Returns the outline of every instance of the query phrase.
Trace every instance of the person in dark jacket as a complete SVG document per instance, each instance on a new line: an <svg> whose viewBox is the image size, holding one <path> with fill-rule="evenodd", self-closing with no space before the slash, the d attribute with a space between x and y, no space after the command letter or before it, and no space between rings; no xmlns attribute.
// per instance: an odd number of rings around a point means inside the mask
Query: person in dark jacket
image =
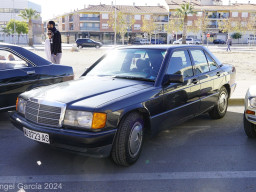
<svg viewBox="0 0 256 192"><path fill-rule="evenodd" d="M230 53L231 51L230 46L232 46L232 40L229 36L226 42L227 46L227 51L226 49L227 53L229 49Z"/></svg>
<svg viewBox="0 0 256 192"><path fill-rule="evenodd" d="M50 42L51 48L51 59L52 63L59 64L60 64L60 62L62 55L61 37L61 35L59 31L55 28L55 22L53 21L49 21L47 26L48 30L52 31L52 37Z"/></svg>

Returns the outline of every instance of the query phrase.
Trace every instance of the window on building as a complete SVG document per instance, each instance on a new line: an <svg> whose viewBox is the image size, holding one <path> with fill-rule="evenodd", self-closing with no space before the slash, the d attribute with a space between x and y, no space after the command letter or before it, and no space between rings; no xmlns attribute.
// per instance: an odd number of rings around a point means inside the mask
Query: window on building
<svg viewBox="0 0 256 192"><path fill-rule="evenodd" d="M144 15L144 19L146 20L150 20L150 15Z"/></svg>
<svg viewBox="0 0 256 192"><path fill-rule="evenodd" d="M244 18L248 17L248 12L242 12L242 17L246 17Z"/></svg>
<svg viewBox="0 0 256 192"><path fill-rule="evenodd" d="M232 17L238 17L238 12L232 12Z"/></svg>
<svg viewBox="0 0 256 192"><path fill-rule="evenodd" d="M187 24L188 26L192 26L193 22L192 21L188 21Z"/></svg>
<svg viewBox="0 0 256 192"><path fill-rule="evenodd" d="M102 13L102 19L109 19L108 14L104 13L103 15Z"/></svg>
<svg viewBox="0 0 256 192"><path fill-rule="evenodd" d="M203 12L197 12L196 15L197 16L201 17L203 14Z"/></svg>
<svg viewBox="0 0 256 192"><path fill-rule="evenodd" d="M102 25L102 29L108 29L109 25L107 23L103 23Z"/></svg>
<svg viewBox="0 0 256 192"><path fill-rule="evenodd" d="M140 24L134 24L134 30L140 30L141 26Z"/></svg>
<svg viewBox="0 0 256 192"><path fill-rule="evenodd" d="M134 18L136 20L141 20L141 15L135 15Z"/></svg>

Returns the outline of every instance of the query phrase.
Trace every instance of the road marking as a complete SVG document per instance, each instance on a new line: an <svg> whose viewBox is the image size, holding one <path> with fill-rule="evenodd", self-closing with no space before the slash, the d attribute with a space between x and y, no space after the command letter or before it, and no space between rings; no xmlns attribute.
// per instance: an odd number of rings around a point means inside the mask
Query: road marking
<svg viewBox="0 0 256 192"><path fill-rule="evenodd" d="M15 183L34 183L57 182L98 182L121 181L137 181L160 180L178 180L201 179L233 179L252 178L256 178L256 171L219 171L215 172L183 172L161 173L133 173L119 174L121 173L113 174L94 174L72 175L59 175L25 176L0 176L0 184Z"/></svg>

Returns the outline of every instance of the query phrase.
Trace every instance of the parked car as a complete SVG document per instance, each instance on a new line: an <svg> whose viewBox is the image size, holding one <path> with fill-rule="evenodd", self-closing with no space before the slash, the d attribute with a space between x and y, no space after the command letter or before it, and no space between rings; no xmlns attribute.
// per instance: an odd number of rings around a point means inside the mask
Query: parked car
<svg viewBox="0 0 256 192"><path fill-rule="evenodd" d="M140 42L141 45L150 44L150 40L146 39L141 39Z"/></svg>
<svg viewBox="0 0 256 192"><path fill-rule="evenodd" d="M223 64L207 49L202 46L140 46L134 47L120 48L105 55L95 63L77 80L62 83L37 89L21 94L18 98L17 111L10 113L12 123L25 134L28 138L54 146L101 157L111 156L115 163L124 166L132 165L138 159L142 149L142 144L146 133L148 132L154 135L160 131L171 127L206 112L214 119L222 118L226 114L229 98L236 86L235 79L236 69L231 65Z"/></svg>
<svg viewBox="0 0 256 192"><path fill-rule="evenodd" d="M0 44L0 111L4 110L15 109L16 100L18 95L23 92L30 90L34 88L57 83L69 80L72 80L74 76L72 67L65 66L52 64L52 63L29 51L23 48L22 47L4 44Z"/></svg>
<svg viewBox="0 0 256 192"><path fill-rule="evenodd" d="M160 40L161 39L157 39L155 40L156 39L151 39L151 44L164 44L164 41Z"/></svg>
<svg viewBox="0 0 256 192"><path fill-rule="evenodd" d="M80 38L82 39L77 39L76 42L78 48L89 47L93 47L98 48L102 47L103 44L101 42L97 42L91 39L87 38Z"/></svg>
<svg viewBox="0 0 256 192"><path fill-rule="evenodd" d="M190 38L186 38L186 44L198 44L196 45L202 44L201 40ZM173 44L182 44L182 38L179 39L173 42Z"/></svg>
<svg viewBox="0 0 256 192"><path fill-rule="evenodd" d="M243 122L244 122L244 128L246 135L250 138L256 138L256 118L255 114L256 110L256 86L253 86L248 89L248 90L245 97L245 106Z"/></svg>
<svg viewBox="0 0 256 192"><path fill-rule="evenodd" d="M224 44L227 43L223 40L219 39L215 39L214 41L213 39L213 44Z"/></svg>

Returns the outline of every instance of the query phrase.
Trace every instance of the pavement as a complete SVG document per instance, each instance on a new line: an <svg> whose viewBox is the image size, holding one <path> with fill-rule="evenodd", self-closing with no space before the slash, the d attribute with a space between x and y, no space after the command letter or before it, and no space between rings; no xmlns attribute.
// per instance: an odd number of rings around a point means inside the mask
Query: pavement
<svg viewBox="0 0 256 192"><path fill-rule="evenodd" d="M124 168L115 165L110 158L98 159L79 155L53 148L47 145L37 143L25 137L23 133L12 126L8 120L8 114L4 113L0 115L0 191L16 192L23 187L26 192L42 191L79 192L105 192L131 192L170 192L215 192L219 191L224 192L255 192L256 188L256 170L255 166L256 158L256 140L252 139L248 139L243 130L243 113L244 107L240 106L229 106L227 114L223 119L217 120L212 120L205 114L162 132L154 138L146 138L140 158L134 165ZM4 190L5 185L7 189L7 184L11 185L8 190Z"/></svg>

